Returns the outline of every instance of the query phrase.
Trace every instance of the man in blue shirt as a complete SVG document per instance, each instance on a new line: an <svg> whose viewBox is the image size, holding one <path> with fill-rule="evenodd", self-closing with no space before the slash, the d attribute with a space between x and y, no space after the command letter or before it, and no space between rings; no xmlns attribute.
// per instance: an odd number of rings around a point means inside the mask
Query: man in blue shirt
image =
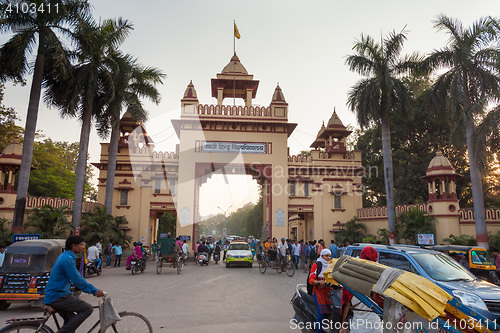
<svg viewBox="0 0 500 333"><path fill-rule="evenodd" d="M338 258L338 247L334 242L334 240L331 240L331 246L330 244L329 249L331 253L331 258Z"/></svg>
<svg viewBox="0 0 500 333"><path fill-rule="evenodd" d="M73 332L93 313L93 306L78 298L70 291L71 282L78 288L87 293L100 297L104 297L104 292L90 284L82 277L76 268L76 262L77 254L83 252L85 245L83 237L79 235L71 235L66 241L66 251L61 254L56 261L52 270L45 289L44 304L49 305L58 311L64 320L64 325L60 328L59 333Z"/></svg>

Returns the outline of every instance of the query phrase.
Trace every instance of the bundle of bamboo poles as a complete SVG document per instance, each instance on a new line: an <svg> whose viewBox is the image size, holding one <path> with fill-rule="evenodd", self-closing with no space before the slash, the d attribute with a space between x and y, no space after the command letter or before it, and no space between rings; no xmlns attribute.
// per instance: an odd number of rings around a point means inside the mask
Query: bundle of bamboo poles
<svg viewBox="0 0 500 333"><path fill-rule="evenodd" d="M370 297L372 291L378 291L379 294L392 298L409 308L424 318L432 320L439 316L445 316L445 310L448 301L454 298L438 286L424 277L408 272L392 268L375 262L347 256L337 259L331 259L330 265L324 273L326 281L333 284L342 284L367 296ZM384 280L391 279L391 276L394 281L381 290L380 285L387 281L381 281L381 277L385 270L391 270L387 273L393 273L389 277L383 276Z"/></svg>
<svg viewBox="0 0 500 333"><path fill-rule="evenodd" d="M441 288L429 280L419 275L390 267L374 262L348 256L344 256L338 259L332 259L329 266L323 274L327 283L338 285L342 285L373 299L374 293L391 298L402 304L424 318L438 323L440 327L449 332L492 332L496 327L496 323L490 322L484 317L455 299ZM467 323L466 327L458 327L463 323ZM378 304L383 307L383 303Z"/></svg>

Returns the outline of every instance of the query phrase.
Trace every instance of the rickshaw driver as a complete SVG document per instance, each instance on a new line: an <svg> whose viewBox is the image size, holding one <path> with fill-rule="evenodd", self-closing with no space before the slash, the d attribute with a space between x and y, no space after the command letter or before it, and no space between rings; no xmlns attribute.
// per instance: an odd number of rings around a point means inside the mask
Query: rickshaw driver
<svg viewBox="0 0 500 333"><path fill-rule="evenodd" d="M78 288L87 293L100 297L104 297L104 292L90 284L82 277L76 267L76 262L77 254L83 252L85 245L84 238L79 235L72 235L67 238L65 246L66 250L57 259L53 267L45 289L44 303L59 311L60 315L64 320L64 324L57 333L75 332L78 327L93 313L93 306L75 296L70 290L71 282Z"/></svg>

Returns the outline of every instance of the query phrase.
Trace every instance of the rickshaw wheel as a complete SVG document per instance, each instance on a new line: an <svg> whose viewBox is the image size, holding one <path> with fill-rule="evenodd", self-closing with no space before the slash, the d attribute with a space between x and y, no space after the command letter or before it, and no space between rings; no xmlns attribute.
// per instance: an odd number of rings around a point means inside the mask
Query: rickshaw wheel
<svg viewBox="0 0 500 333"><path fill-rule="evenodd" d="M160 274L162 270L163 258L160 257L157 261L156 270L157 274Z"/></svg>
<svg viewBox="0 0 500 333"><path fill-rule="evenodd" d="M181 258L179 258L177 262L177 273L180 274L183 268L184 264L184 260Z"/></svg>
<svg viewBox="0 0 500 333"><path fill-rule="evenodd" d="M7 303L5 300L1 300L3 301L0 301L0 310L5 310L10 307L11 303Z"/></svg>
<svg viewBox="0 0 500 333"><path fill-rule="evenodd" d="M266 263L264 259L261 259L259 262L259 270L261 274L264 274L266 271L267 267Z"/></svg>

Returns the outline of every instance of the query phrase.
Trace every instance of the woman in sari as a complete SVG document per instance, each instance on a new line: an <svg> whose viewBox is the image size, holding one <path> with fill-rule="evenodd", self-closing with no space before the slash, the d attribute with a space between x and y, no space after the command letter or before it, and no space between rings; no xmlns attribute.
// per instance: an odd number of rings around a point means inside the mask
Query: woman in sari
<svg viewBox="0 0 500 333"><path fill-rule="evenodd" d="M127 258L126 267L127 271L131 269L130 264L133 259L141 260L143 256L142 248L143 247L139 246L143 244L139 243L134 242L134 247L133 254Z"/></svg>
<svg viewBox="0 0 500 333"><path fill-rule="evenodd" d="M313 287L313 296L317 306L318 312L317 319L315 325L317 333L321 333L322 331L321 327L322 321L332 310L332 304L329 295L329 293L332 288L328 285L326 283L323 273L328 268L331 257L331 252L327 249L323 249L320 254L320 256L314 264L312 265L309 277L309 282ZM321 269L317 269L319 265Z"/></svg>

